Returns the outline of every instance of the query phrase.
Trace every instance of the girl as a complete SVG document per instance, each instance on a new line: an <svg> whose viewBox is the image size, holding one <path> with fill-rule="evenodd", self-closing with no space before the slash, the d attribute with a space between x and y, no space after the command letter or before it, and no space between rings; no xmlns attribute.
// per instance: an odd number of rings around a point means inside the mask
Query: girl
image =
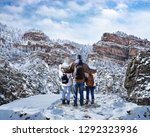
<svg viewBox="0 0 150 137"><path fill-rule="evenodd" d="M94 91L96 87L96 83L95 80L97 76L97 73L85 73L86 81L86 103L84 104L88 104L89 100L89 96L91 92L91 104L94 104L94 98L95 100L94 95ZM89 66L91 68L96 70L96 68L94 66L94 61L90 61Z"/></svg>

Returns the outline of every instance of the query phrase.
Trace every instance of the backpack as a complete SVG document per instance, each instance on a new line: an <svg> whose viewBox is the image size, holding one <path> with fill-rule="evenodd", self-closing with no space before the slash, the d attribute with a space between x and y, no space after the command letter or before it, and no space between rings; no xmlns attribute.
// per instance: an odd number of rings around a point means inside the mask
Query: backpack
<svg viewBox="0 0 150 137"><path fill-rule="evenodd" d="M67 74L63 74L63 77L62 75L61 80L62 84L67 84L69 81L69 77L68 79Z"/></svg>
<svg viewBox="0 0 150 137"><path fill-rule="evenodd" d="M78 64L75 66L75 70L74 75L76 80L84 80L85 78L84 70L83 65L84 64Z"/></svg>
<svg viewBox="0 0 150 137"><path fill-rule="evenodd" d="M89 75L86 79L86 85L92 87L94 86L94 78L92 74L93 73L89 73Z"/></svg>

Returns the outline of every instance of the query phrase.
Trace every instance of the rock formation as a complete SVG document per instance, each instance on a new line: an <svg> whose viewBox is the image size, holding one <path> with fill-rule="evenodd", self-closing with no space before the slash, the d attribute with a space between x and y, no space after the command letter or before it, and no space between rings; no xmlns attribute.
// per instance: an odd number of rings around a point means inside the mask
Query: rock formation
<svg viewBox="0 0 150 137"><path fill-rule="evenodd" d="M93 49L95 53L103 58L109 58L111 60L116 60L116 61L124 63L127 60L131 58L136 56L140 51L144 51L146 49L150 48L150 41L149 41L145 39L143 40L134 36L125 34L126 33L119 32L115 32L117 33L104 33L100 41L93 45Z"/></svg>
<svg viewBox="0 0 150 137"><path fill-rule="evenodd" d="M10 67L8 62L2 59L0 59L0 105L3 104L10 102L17 99L29 96L34 94L35 90L29 82L26 75L21 73L14 69L13 69Z"/></svg>
<svg viewBox="0 0 150 137"><path fill-rule="evenodd" d="M126 74L126 77L124 85L127 90L129 99L138 104L146 105L150 105L150 52L148 51L146 52L142 52L129 63Z"/></svg>
<svg viewBox="0 0 150 137"><path fill-rule="evenodd" d="M32 31L29 31L25 33L24 34L22 38L25 40L38 41L49 41L48 35L47 37L43 32L34 31L30 30Z"/></svg>

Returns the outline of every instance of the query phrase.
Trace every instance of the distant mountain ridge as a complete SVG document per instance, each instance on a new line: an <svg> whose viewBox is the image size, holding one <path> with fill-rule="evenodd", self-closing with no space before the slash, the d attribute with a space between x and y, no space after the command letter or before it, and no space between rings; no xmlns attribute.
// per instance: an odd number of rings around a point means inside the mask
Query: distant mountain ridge
<svg viewBox="0 0 150 137"><path fill-rule="evenodd" d="M76 54L82 54L86 59L88 54L92 48L92 46L88 45L79 44L68 40L59 40L61 39L56 40L52 40L45 34L41 31L32 29L24 32L22 32L17 29L10 28L5 25L1 24L0 25L0 46L2 47L1 50L0 55L2 55L6 57L8 59L13 59L17 57L19 58L22 56L26 56L30 54L32 54L32 52L39 51L51 54L56 54L61 58L73 56ZM61 60L60 64L62 62Z"/></svg>
<svg viewBox="0 0 150 137"><path fill-rule="evenodd" d="M95 53L97 55L102 58L106 58L105 57L113 60L113 59L119 62L123 62L122 63L131 58L134 57L141 51L149 50L150 48L150 41L149 41L146 39L141 39L132 35L128 35L122 32L119 32L119 31L115 33L104 33L102 37L101 36L101 40L94 44L93 45L93 50Z"/></svg>
<svg viewBox="0 0 150 137"><path fill-rule="evenodd" d="M32 29L25 32L20 31L22 30L10 28L0 23L0 42L1 50L0 55L4 55L5 54L8 59L22 56L23 55L27 55L33 52L34 51L41 51L47 53L54 54L52 53L60 55L60 50L65 56L61 55L59 56L64 57L69 57L76 54L81 54L85 57L85 61L90 58L96 58L112 60L118 63L123 63L127 60L137 55L140 51L149 50L150 48L150 42L146 39L141 39L135 36L131 35L127 35L126 33L118 31L119 32L113 33L104 33L101 38L101 40L96 43L92 45L84 45L69 41L70 40L52 40L45 34L41 31Z"/></svg>

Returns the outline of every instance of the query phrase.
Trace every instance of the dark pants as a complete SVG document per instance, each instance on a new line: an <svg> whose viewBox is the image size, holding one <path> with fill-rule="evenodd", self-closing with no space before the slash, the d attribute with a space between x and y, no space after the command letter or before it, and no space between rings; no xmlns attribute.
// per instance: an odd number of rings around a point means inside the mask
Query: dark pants
<svg viewBox="0 0 150 137"><path fill-rule="evenodd" d="M91 91L91 100L94 100L94 91L95 87L94 86L92 87L87 86L86 89L86 100L89 100L89 95Z"/></svg>
<svg viewBox="0 0 150 137"><path fill-rule="evenodd" d="M82 106L83 105L84 95L83 96L84 88L84 83L82 82L76 82L74 85L74 106L78 106L77 105L78 91L80 95L80 105Z"/></svg>

